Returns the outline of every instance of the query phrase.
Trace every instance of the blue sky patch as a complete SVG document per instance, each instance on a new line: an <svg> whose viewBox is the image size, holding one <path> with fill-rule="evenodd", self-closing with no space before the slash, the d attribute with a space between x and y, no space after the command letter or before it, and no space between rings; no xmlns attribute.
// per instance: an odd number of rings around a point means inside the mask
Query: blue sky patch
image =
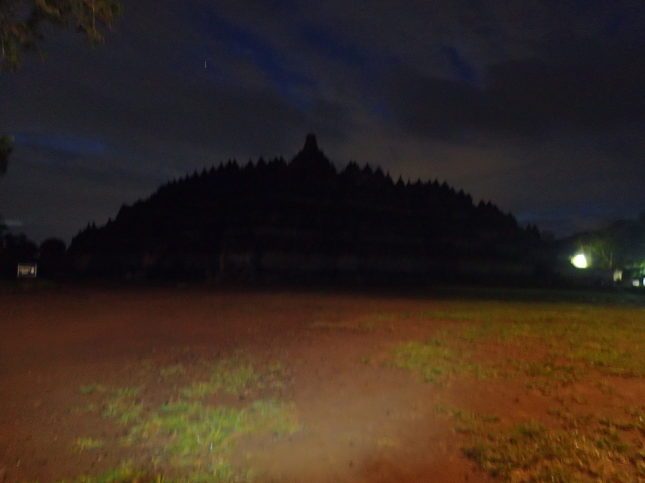
<svg viewBox="0 0 645 483"><path fill-rule="evenodd" d="M48 149L70 155L104 155L113 151L103 140L95 138L48 133L23 133L15 135L15 141L16 145L30 145Z"/></svg>
<svg viewBox="0 0 645 483"><path fill-rule="evenodd" d="M451 46L445 45L441 47L441 52L447 57L454 72L456 74L459 81L467 83L477 87L481 85L481 80L476 68L467 62L465 58L459 54L457 50Z"/></svg>
<svg viewBox="0 0 645 483"><path fill-rule="evenodd" d="M288 66L287 60L270 44L246 29L227 20L207 6L203 6L190 13L191 20L203 34L213 40L223 43L228 52L236 56L246 58L261 70L281 95L299 107L310 107L309 102L297 93L300 87L314 86L315 81L304 74L296 71Z"/></svg>

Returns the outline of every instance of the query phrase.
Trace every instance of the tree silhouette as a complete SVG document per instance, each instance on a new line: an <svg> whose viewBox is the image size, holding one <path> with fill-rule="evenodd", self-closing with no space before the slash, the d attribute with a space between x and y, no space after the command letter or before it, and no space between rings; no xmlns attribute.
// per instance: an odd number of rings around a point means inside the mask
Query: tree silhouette
<svg viewBox="0 0 645 483"><path fill-rule="evenodd" d="M40 275L47 277L56 277L62 272L65 262L66 246L63 240L55 238L49 238L41 243L39 250L39 254L38 261L39 265L38 270Z"/></svg>
<svg viewBox="0 0 645 483"><path fill-rule="evenodd" d="M14 235L8 233L3 236L3 245L0 251L0 277L5 278L15 278L16 274L15 270L18 263L23 262L35 262L38 254L38 248L36 244L27 239L24 234Z"/></svg>

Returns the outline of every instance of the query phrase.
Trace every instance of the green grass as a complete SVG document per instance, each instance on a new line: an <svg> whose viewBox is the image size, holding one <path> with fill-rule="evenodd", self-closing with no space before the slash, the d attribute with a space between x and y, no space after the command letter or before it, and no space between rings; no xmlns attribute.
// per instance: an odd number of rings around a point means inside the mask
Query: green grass
<svg viewBox="0 0 645 483"><path fill-rule="evenodd" d="M287 387L290 373L282 363L259 364L240 357L218 361L210 366L211 377L207 381L195 382L183 388L177 386L175 376L185 377L188 371L181 363L156 371L147 366L144 372L150 383L164 389L171 399L164 404L156 405L146 400L143 388L110 388L96 384L79 388L80 392L89 397L104 396L99 406L103 417L115 420L125 428L125 435L119 442L123 445L144 448L156 447L163 450L159 463L181 482L221 482L249 478L249 473L236 471L229 462L230 453L241 438L254 435L275 440L300 430L294 405L265 396L257 397L261 392L270 394ZM246 405L233 407L210 403L204 397L218 393L245 395ZM72 447L78 451L101 447L105 442L79 437ZM90 478L87 483L95 483Z"/></svg>
<svg viewBox="0 0 645 483"><path fill-rule="evenodd" d="M508 426L486 427L480 426L471 434L472 442L464 448L464 454L492 476L507 481L518 481L595 482L599 481L624 482L641 481L645 476L645 453L641 440L635 439L631 433L638 426L635 421L614 423L610 421L598 419L592 416L575 417L562 414L560 428L553 428L536 421L530 421Z"/></svg>
<svg viewBox="0 0 645 483"><path fill-rule="evenodd" d="M462 302L445 302L442 307L418 315L429 321L442 321L450 323L449 328L439 330L434 336L422 343L414 341L399 345L393 352L393 366L419 371L426 381L444 382L451 377L468 373L488 377L495 374L510 377L514 375L528 376L533 386L549 391L549 386L564 386L584 379L591 369L606 375L640 377L645 376L645 359L641 355L645 349L645 310L637 307L612 307L546 303L502 302ZM527 347L531 348L530 360L519 360L515 357L505 361L491 354L507 354ZM487 346L490 350L488 354L482 352Z"/></svg>
<svg viewBox="0 0 645 483"><path fill-rule="evenodd" d="M120 422L125 424L139 420L144 410L144 404L137 399L138 389L134 388L120 388L112 391L110 395L104 402L102 415L106 418L117 418Z"/></svg>
<svg viewBox="0 0 645 483"><path fill-rule="evenodd" d="M178 376L182 376L186 374L186 369L183 365L179 363L180 364L175 364L165 367L161 368L159 372L160 377L164 378Z"/></svg>
<svg viewBox="0 0 645 483"><path fill-rule="evenodd" d="M263 389L281 389L285 387L284 381L289 375L285 366L279 363L268 364L258 370L251 361L234 358L219 361L210 367L211 377L205 381L195 382L181 390L181 395L186 398L199 398L220 392L242 396Z"/></svg>
<svg viewBox="0 0 645 483"><path fill-rule="evenodd" d="M97 384L91 384L93 385L81 386L78 388L79 392L86 395L96 393L103 393L108 392L109 388L105 386Z"/></svg>
<svg viewBox="0 0 645 483"><path fill-rule="evenodd" d="M413 370L420 372L426 382L445 383L450 377L471 373L481 376L485 376L479 365L473 362L471 354L464 352L458 345L452 346L437 338L433 338L423 343L413 341L399 345L394 350L394 357L391 364L394 368Z"/></svg>
<svg viewBox="0 0 645 483"><path fill-rule="evenodd" d="M554 397L560 404L547 412L542 419L510 424L493 415L474 414L464 410L437 408L453 418L455 431L464 437L463 453L494 478L510 482L628 482L645 481L645 407L628 409L621 418L581 412L587 407L585 398L566 396L579 405L572 410L566 406L560 389L604 377L594 384L601 393L610 396L617 393L610 381L615 377L645 377L645 309L632 307L552 303L476 301L450 301L419 316L428 320L445 322L431 338L421 342L415 341L399 344L392 353L392 366L417 372L428 382L443 383L452 378L477 375L522 380L530 388L539 390L543 395ZM602 412L602 408L596 406L593 411Z"/></svg>
<svg viewBox="0 0 645 483"><path fill-rule="evenodd" d="M171 463L183 467L190 467L195 471L201 469L210 474L216 473L227 478L232 477L232 471L224 457L234 446L237 440L245 435L265 431L279 437L293 433L300 429L293 406L271 400L258 400L241 409L222 407L211 407L196 401L181 401L164 405L152 413L144 420L132 427L127 438L129 444L154 440L162 440L166 452L172 456Z"/></svg>
<svg viewBox="0 0 645 483"><path fill-rule="evenodd" d="M613 482L617 483L643 481L645 477L645 445L642 438L645 434L645 407L626 409L624 418L611 419L590 414L576 414L563 407L552 408L548 413L554 420L542 422L531 420L515 424L505 423L494 414L478 414L454 408L436 407L437 411L454 419L456 431L464 436L463 454L491 476L506 482L551 482L570 483Z"/></svg>
<svg viewBox="0 0 645 483"><path fill-rule="evenodd" d="M116 468L110 469L103 474L98 476L81 475L71 480L60 480L56 483L176 483L160 475L156 475L144 469L138 468L131 462L125 462Z"/></svg>
<svg viewBox="0 0 645 483"><path fill-rule="evenodd" d="M81 406L79 406L72 408L71 412L76 414L81 413L87 413L94 412L97 408L95 404L93 403L88 403L88 404Z"/></svg>
<svg viewBox="0 0 645 483"><path fill-rule="evenodd" d="M455 429L458 433L465 434L476 434L481 431L485 424L501 421L498 416L491 414L478 414L468 411L449 407L437 406L436 409L439 413L447 414L455 419Z"/></svg>
<svg viewBox="0 0 645 483"><path fill-rule="evenodd" d="M547 355L541 359L534 361L512 360L507 360L504 365L500 368L499 373L507 377L520 377L524 376L526 380L526 387L530 389L535 389L539 391L544 395L549 396L556 394L559 389L564 388L583 381L587 378L588 372L585 368L573 363L562 362L551 356Z"/></svg>
<svg viewBox="0 0 645 483"><path fill-rule="evenodd" d="M508 482L626 482L645 481L645 407L628 409L623 418L609 418L592 413L584 414L585 399L571 396L579 405L573 411L566 407L559 389L588 381L594 373L606 378L595 384L600 392L609 396L616 392L610 382L612 377L645 377L645 310L639 307L630 307L526 302L454 301L422 314L429 321L442 321L449 324L426 341L404 343L395 348L392 357L396 367L418 371L427 381L442 382L450 378L482 373L492 377L496 376L525 381L527 386L555 399L560 405L550 409L543 419L511 424L491 415L480 415L454 409L439 409L454 419L455 430L465 438L464 454L492 476Z"/></svg>
<svg viewBox="0 0 645 483"><path fill-rule="evenodd" d="M102 447L106 444L104 441L91 438L79 438L72 444L72 450L76 452L84 451L90 449L97 449Z"/></svg>

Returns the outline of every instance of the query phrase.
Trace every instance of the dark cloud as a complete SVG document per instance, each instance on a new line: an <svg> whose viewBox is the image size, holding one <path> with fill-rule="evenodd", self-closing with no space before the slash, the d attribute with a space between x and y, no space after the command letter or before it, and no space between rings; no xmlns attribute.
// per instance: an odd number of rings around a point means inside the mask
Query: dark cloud
<svg viewBox="0 0 645 483"><path fill-rule="evenodd" d="M536 59L506 62L490 66L487 71L486 86L481 90L466 83L428 77L411 70L399 71L394 75L389 88L392 110L403 128L415 134L442 139L459 140L464 133L474 130L503 135L542 136L553 130L600 131L619 126L645 123L645 48L634 48L624 51L599 53L594 59L575 59L566 63L552 64Z"/></svg>
<svg viewBox="0 0 645 483"><path fill-rule="evenodd" d="M532 127L560 125L567 122L574 128L604 129L609 126L645 121L645 48L634 48L626 51L600 52L594 58L571 59L567 62L553 65L539 61L516 61L492 66L489 75L489 87L485 94L490 105L501 114L501 123L524 122Z"/></svg>
<svg viewBox="0 0 645 483"><path fill-rule="evenodd" d="M403 129L417 135L450 140L468 130L483 127L487 121L483 97L480 91L468 85L453 81L423 76L413 72L404 72L400 71L393 75L394 79L390 87L391 109Z"/></svg>

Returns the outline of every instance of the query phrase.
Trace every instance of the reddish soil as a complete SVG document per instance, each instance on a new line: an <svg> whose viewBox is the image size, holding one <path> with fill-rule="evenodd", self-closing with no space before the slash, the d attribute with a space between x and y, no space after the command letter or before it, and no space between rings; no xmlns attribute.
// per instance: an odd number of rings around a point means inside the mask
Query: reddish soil
<svg viewBox="0 0 645 483"><path fill-rule="evenodd" d="M73 410L88 401L78 388L93 383L122 387L136 384L140 367L146 361L160 365L180 362L185 365L202 358L216 360L240 350L260 359L283 361L291 370L294 378L282 397L295 403L303 429L285 440L255 440L242 443L231 460L237 468L253 467L260 481L301 482L484 482L490 479L461 454L459 436L454 433L451 421L436 412L436 404L448 404L477 411L501 413L512 420L543 413L550 402L538 393L529 393L521 384L460 381L443 388L423 382L416 373L381 366L378 362L387 358L398 342L429 337L439 324L404 314L420 313L438 303L430 298L344 294L243 292L204 288L178 289L145 288L121 289L62 287L50 290L0 294L0 483L35 481L47 483L83 474L98 475L130 458L138 464L151 464L159 448L134 449L113 444L98 451L71 452L71 444L82 434L116 440L125 429L97 414L80 417ZM367 319L378 321L364 330L355 329ZM645 396L640 386L633 388L635 399Z"/></svg>

